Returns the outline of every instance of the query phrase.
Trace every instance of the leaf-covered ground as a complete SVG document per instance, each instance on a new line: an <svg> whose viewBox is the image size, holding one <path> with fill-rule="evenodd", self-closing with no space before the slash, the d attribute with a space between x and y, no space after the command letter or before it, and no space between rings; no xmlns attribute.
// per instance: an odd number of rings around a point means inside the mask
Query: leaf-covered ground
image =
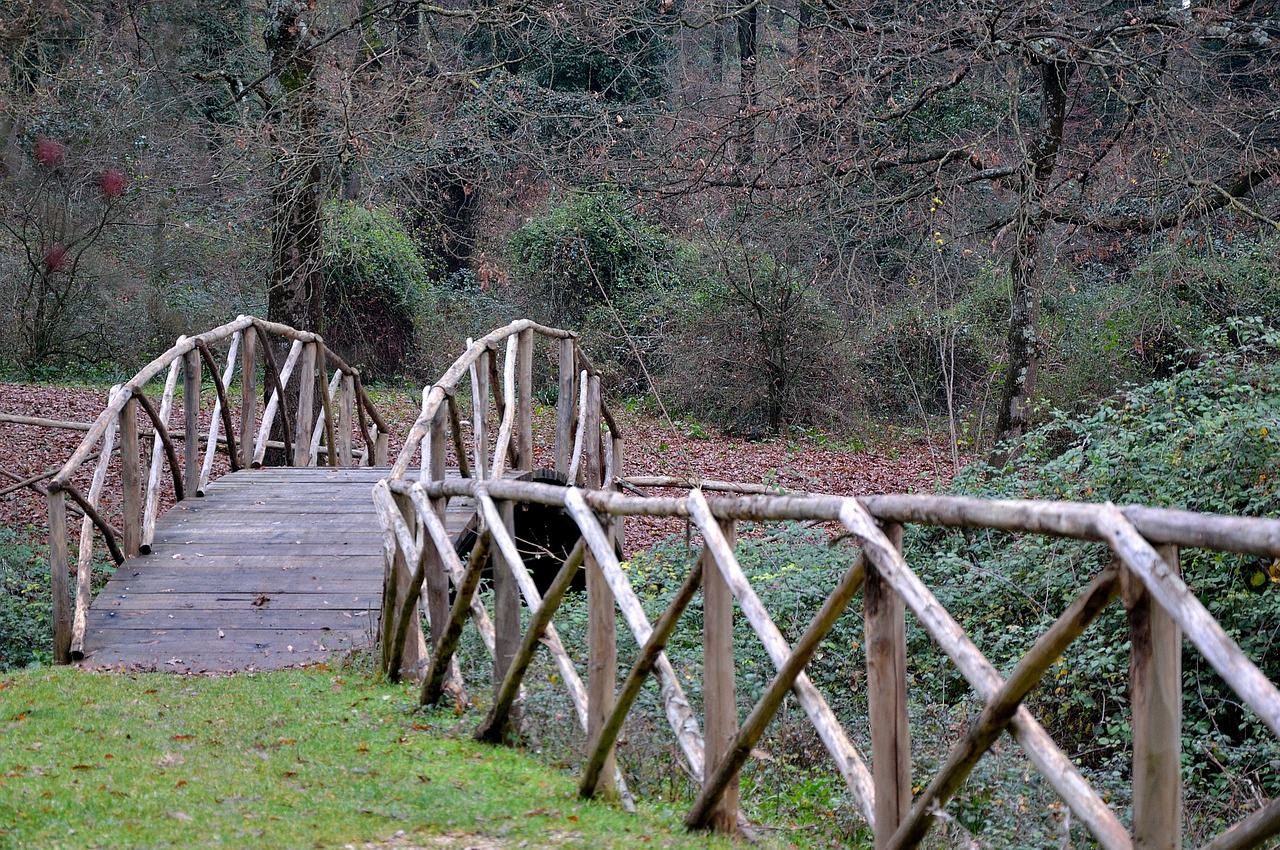
<svg viewBox="0 0 1280 850"><path fill-rule="evenodd" d="M667 475L772 484L780 487L844 495L871 493L929 491L952 475L951 457L944 441L911 436L889 439L863 450L846 449L812 432L760 442L706 433L701 427L687 423L671 423L639 411L621 409L617 415L627 441L625 470L629 474ZM0 422L0 490L39 472L60 468L81 441L84 432ZM0 383L0 413L84 423L92 422L106 403L106 390ZM46 524L45 500L26 486L0 497L0 522L15 529ZM393 431L391 450L394 455L418 412L419 395L405 390L375 391L375 401L384 412ZM628 549L645 548L660 538L683 530L680 523L633 520L628 523ZM539 464L551 466L550 424L554 411L541 409L534 439ZM108 517L117 509L118 473L114 462L109 470L103 499ZM87 493L94 465L86 463L75 482ZM171 420L178 428L182 420L180 398ZM212 399L205 398L201 415L207 424ZM225 461L219 457L215 474L226 471Z"/></svg>

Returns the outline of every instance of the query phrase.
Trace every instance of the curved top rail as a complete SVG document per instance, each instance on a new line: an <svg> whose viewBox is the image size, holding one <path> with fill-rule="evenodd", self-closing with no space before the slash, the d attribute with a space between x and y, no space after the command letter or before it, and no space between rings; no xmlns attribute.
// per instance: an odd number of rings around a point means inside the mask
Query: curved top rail
<svg viewBox="0 0 1280 850"><path fill-rule="evenodd" d="M323 346L326 357L336 369L355 377L361 403L382 433L390 433L384 420L369 401L359 380L359 373L330 350L318 334L243 314L232 321L197 335L179 337L176 343L141 369L114 394L92 425L79 445L57 474L49 482L48 489L52 492L63 490L103 438L110 424L118 418L125 405L147 384L160 375L178 359L204 345L226 339L251 327L294 341L306 343L313 342Z"/></svg>
<svg viewBox="0 0 1280 850"><path fill-rule="evenodd" d="M577 339L575 332L543 325L529 319L518 319L475 340L432 385L424 387L422 411L411 428L389 476L393 480L402 478L420 447L444 401L456 388L461 379L478 361L483 354L504 340L530 330L539 335L553 339ZM578 366L591 374L599 374L594 366L579 353L577 359ZM608 416L612 427L612 416Z"/></svg>

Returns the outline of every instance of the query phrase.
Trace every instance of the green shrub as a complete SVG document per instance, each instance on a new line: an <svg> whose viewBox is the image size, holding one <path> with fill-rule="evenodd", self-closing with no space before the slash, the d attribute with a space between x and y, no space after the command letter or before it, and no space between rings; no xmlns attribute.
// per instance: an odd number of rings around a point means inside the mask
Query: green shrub
<svg viewBox="0 0 1280 850"><path fill-rule="evenodd" d="M372 379L398 371L415 344L415 320L429 311L434 300L434 263L421 257L413 241L392 212L385 209L367 209L351 202L335 201L325 207L325 244L323 258L326 281L324 331L326 341Z"/></svg>
<svg viewBox="0 0 1280 850"><path fill-rule="evenodd" d="M671 299L670 326L662 388L672 407L731 433L758 436L778 432L786 425L847 427L852 416L851 396L857 396L843 327L807 267L785 261L754 241L738 239L722 244L702 245L689 249L688 274L687 295Z"/></svg>
<svg viewBox="0 0 1280 850"><path fill-rule="evenodd" d="M1200 364L1126 393L1086 416L1059 415L1027 436L1019 456L1003 469L974 465L953 483L956 493L993 498L1030 498L1139 503L1223 514L1276 516L1280 450L1275 432L1280 409L1275 397L1280 378L1275 334L1262 331L1260 321L1241 321L1211 334L1210 345L1194 355ZM916 529L908 540L909 561L997 667L1009 666L1111 557L1102 546L1031 536ZM1127 738L1128 632L1123 610L1114 605L1054 668L1032 704L1061 742L1096 767L1116 756ZM1280 756L1280 746L1188 644L1184 657L1184 747L1197 792L1224 805L1250 781L1267 797L1280 793L1280 779L1269 763ZM1188 585L1269 678L1279 681L1280 589L1256 558L1187 549L1181 564ZM917 675L945 677L944 664L922 661ZM918 635L917 658L928 658L923 636Z"/></svg>
<svg viewBox="0 0 1280 850"><path fill-rule="evenodd" d="M0 527L0 671L25 666L34 662L48 662L52 656L52 612L49 571L46 548L21 537L10 529Z"/></svg>
<svg viewBox="0 0 1280 850"><path fill-rule="evenodd" d="M641 357L648 354L666 319L665 303L678 283L676 247L664 232L643 220L629 208L626 197L616 188L604 187L596 192L575 192L517 230L509 243L514 279L525 289L526 307L533 317L582 331L582 338L596 364L622 383L622 392L644 386L640 366L627 335L639 345Z"/></svg>

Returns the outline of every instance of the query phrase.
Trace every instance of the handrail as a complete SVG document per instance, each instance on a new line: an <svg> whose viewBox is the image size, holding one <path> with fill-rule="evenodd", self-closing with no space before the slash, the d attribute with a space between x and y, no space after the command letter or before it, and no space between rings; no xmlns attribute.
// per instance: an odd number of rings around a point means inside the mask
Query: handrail
<svg viewBox="0 0 1280 850"><path fill-rule="evenodd" d="M786 695L793 693L840 771L879 848L916 848L975 765L1006 730L1098 843L1109 850L1181 845L1181 728L1179 646L1183 635L1272 733L1280 737L1280 692L1232 640L1178 575L1180 548L1205 548L1280 558L1280 520L1211 515L1151 507L907 494L844 496L796 492L758 484L623 474L617 427L599 401L600 380L564 332L556 423L555 466L579 486L564 487L501 476L509 438L522 445L524 381L534 323L522 320L473 341L438 383L424 389L423 411L390 477L374 488L387 551L382 659L388 676L427 665L420 702L437 702L468 611L491 647L504 642L501 604L494 602L493 622L474 595L479 557L491 557L496 588L509 581L530 609L529 632L515 631L511 666L494 671L498 695L475 736L500 741L535 646L548 647L589 739L579 794L588 797L614 787L614 741L646 675L654 675L686 765L703 789L684 820L689 828L737 829L742 819L731 787ZM1004 678L901 555L901 534L905 524L999 530L1105 543L1115 560L1092 577ZM1131 647L1134 794L1129 828L1022 703L1053 663L1118 596L1122 598L1135 634ZM860 548L795 646L788 644L735 557L734 525L744 522L808 521L834 523ZM931 780L914 795L907 706L905 612L910 612L984 705ZM618 560L616 526L629 516L684 517L703 538L702 556L665 612L651 623ZM872 757L865 760L804 670L833 625L860 593L864 612ZM505 506L519 501L563 508L581 532L581 541L563 563L544 600L534 585L513 539ZM695 715L662 649L700 584L703 589L705 715ZM735 609L758 636L778 672L740 727L732 682L732 619ZM589 669L603 674L583 684L555 630L555 608L580 560L588 574ZM401 642L433 575L453 583L457 598L447 617L432 617L433 652L412 660ZM1280 801L1272 801L1213 840L1205 850L1258 847L1280 832ZM465 571L438 519L451 499L473 500L479 517L478 547ZM444 477L445 446L466 455L455 396L462 375L470 375L473 403L471 470L461 477ZM612 624L620 614L639 649L621 692L615 692ZM676 495L648 496L644 487L684 491ZM500 372L494 355L505 339L507 356ZM490 409L500 424L497 438L489 437ZM515 469L525 469L531 460L516 450ZM420 452L421 473L406 474Z"/></svg>
<svg viewBox="0 0 1280 850"><path fill-rule="evenodd" d="M126 382L113 388L106 404L66 462L51 479L47 488L50 523L50 560L54 599L54 659L60 664L81 657L92 572L94 531L101 536L113 560L121 564L126 557L150 550L163 487L163 467L168 465L173 497L178 501L202 494L212 470L212 457L222 445L233 470L252 466L256 448L267 449L272 423L269 416L258 424L259 401L254 391L260 364L275 379L271 404L280 408L285 389L275 373L270 341L276 337L308 351L324 373L316 376L328 389L330 369L335 384L349 386L352 391L332 400L326 392L318 426L306 432L307 457L299 459L288 451L284 463L316 463L322 451L331 465L350 459L351 432L339 432L339 423L351 428L356 418L366 448L359 460L369 465L385 465L389 428L360 382L359 373L329 349L320 335L243 314L233 321L194 336L183 337ZM114 453L121 457L122 528L117 531L104 519L101 502L107 467ZM70 568L66 536L66 499L71 498L84 514L80 535L74 607L66 604ZM207 368L215 401L202 463L198 412ZM138 455L138 407L152 423L151 474L144 477ZM179 372L184 374L183 466L170 423ZM72 484L84 465L97 456L93 485L86 495ZM167 371L168 377L159 409L145 391L149 383ZM242 386L239 408L233 415L230 383L238 372ZM220 374L213 347L226 343L227 363ZM293 444L293 435L284 433L286 448ZM120 447L115 447L115 433L120 432Z"/></svg>

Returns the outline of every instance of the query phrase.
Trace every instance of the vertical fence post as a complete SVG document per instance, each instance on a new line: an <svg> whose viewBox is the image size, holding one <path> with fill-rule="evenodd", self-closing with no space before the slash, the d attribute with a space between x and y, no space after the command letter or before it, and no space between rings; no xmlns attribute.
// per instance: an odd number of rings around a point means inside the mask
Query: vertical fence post
<svg viewBox="0 0 1280 850"><path fill-rule="evenodd" d="M517 404L515 428L516 450L516 463L514 468L521 471L532 471L533 465L532 412L532 369L534 334L532 328L519 332L517 350Z"/></svg>
<svg viewBox="0 0 1280 850"><path fill-rule="evenodd" d="M139 458L139 441L137 425L137 399L131 394L121 411L119 426L121 461L122 510L122 531L124 552L127 557L137 556L140 552L141 538L141 511L142 495L141 488L142 474Z"/></svg>
<svg viewBox="0 0 1280 850"><path fill-rule="evenodd" d="M355 405L358 403L356 398L354 376L344 373L341 379L336 441L337 447L338 463L345 468L353 465L352 448L352 434Z"/></svg>
<svg viewBox="0 0 1280 850"><path fill-rule="evenodd" d="M240 355L241 363L241 411L239 448L241 452L241 466L245 469L252 469L256 432L256 351L257 331L254 325L244 328Z"/></svg>
<svg viewBox="0 0 1280 850"><path fill-rule="evenodd" d="M492 546L490 554L493 576L493 591L495 646L493 664L494 691L496 695L519 648L522 637L520 626L520 593L518 584L498 546ZM510 501L498 501L497 505L506 531L514 537L514 504ZM518 722L518 715L513 711L508 718L507 728L513 728Z"/></svg>
<svg viewBox="0 0 1280 850"><path fill-rule="evenodd" d="M624 478L625 446L623 438L610 432L610 443L612 460L611 473L612 478ZM625 518L621 516L612 517L612 529L615 548L619 554L620 560L625 558ZM606 489L622 490L612 481L605 482Z"/></svg>
<svg viewBox="0 0 1280 850"><path fill-rule="evenodd" d="M51 573L52 607L54 650L54 662L58 664L70 663L70 650L72 626L68 572L68 536L65 494L62 490L50 487L48 492L49 538L49 557Z"/></svg>
<svg viewBox="0 0 1280 850"><path fill-rule="evenodd" d="M910 810L912 801L910 739L907 711L905 608L902 598L884 581L875 567L868 563L863 592L870 720L875 792L875 849L884 848ZM885 535L900 552L902 544L902 525L887 522L884 527Z"/></svg>
<svg viewBox="0 0 1280 850"><path fill-rule="evenodd" d="M555 440L555 470L562 475L568 474L573 448L573 430L576 405L575 391L576 387L576 341L572 338L558 339L558 395Z"/></svg>
<svg viewBox="0 0 1280 850"><path fill-rule="evenodd" d="M310 466L310 448L314 418L314 402L316 378L317 346L316 342L308 342L304 346L300 364L298 368L298 407L296 416L293 466L301 467Z"/></svg>
<svg viewBox="0 0 1280 850"><path fill-rule="evenodd" d="M202 365L198 350L193 348L183 355L183 400L185 433L184 444L184 489L188 496L194 496L199 488L200 465L199 460L199 423Z"/></svg>
<svg viewBox="0 0 1280 850"><path fill-rule="evenodd" d="M437 646L447 626L449 619L449 588L443 559L430 537L424 534L422 544L426 549L424 592L431 631L431 646ZM429 481L443 481L446 469L446 453L447 401L443 399L431 424L427 439L430 453L428 475ZM443 526L445 522L445 499L432 499L432 507Z"/></svg>
<svg viewBox="0 0 1280 850"><path fill-rule="evenodd" d="M472 393L473 409L473 468L475 476L482 480L487 479L489 475L488 420L488 411L490 400L490 364L491 352L486 349L479 354L471 376L473 381Z"/></svg>
<svg viewBox="0 0 1280 850"><path fill-rule="evenodd" d="M414 620L406 631L399 670L387 672L394 680L398 680L402 671L408 671L411 677L415 678L420 674L427 657L426 643L420 619L417 615L418 606L414 605ZM396 544L394 564L395 602L391 610L384 610L384 617L389 617L393 628L402 601L408 597L416 564L409 563L400 547ZM397 494L393 497L404 521L413 530L418 522L417 510L409 497ZM395 632L384 632L393 640ZM424 540L422 545L429 545L429 541Z"/></svg>
<svg viewBox="0 0 1280 850"><path fill-rule="evenodd" d="M335 446L335 427L330 390L330 382L327 369L327 356L323 344L316 343L318 377L323 417L322 424L322 431L326 452L325 466L336 467L338 463L337 454ZM317 452L316 465L320 465Z"/></svg>
<svg viewBox="0 0 1280 850"><path fill-rule="evenodd" d="M1131 721L1134 744L1132 775L1133 845L1140 850L1174 850L1181 847L1182 798L1180 753L1182 705L1181 630L1166 611L1157 604L1136 577L1125 568L1122 598L1129 615L1131 642ZM1177 546L1163 545L1156 549L1175 574L1179 572L1180 554Z"/></svg>
<svg viewBox="0 0 1280 850"><path fill-rule="evenodd" d="M739 720L736 699L733 636L733 615L734 597L732 591L708 549L704 547L701 557L702 563L704 610L704 653L703 682L706 754L704 781L712 776L722 761L738 730ZM739 797L739 779L735 776L726 789L710 818L710 824L716 831L731 835L736 834ZM726 538L731 547L736 543L736 525L732 520L720 521Z"/></svg>
<svg viewBox="0 0 1280 850"><path fill-rule="evenodd" d="M588 740L595 739L612 712L615 702L617 662L615 599L595 555L588 550L585 560L588 608ZM603 483L604 461L601 445L601 387L599 377L594 375L589 378L585 413L584 464L584 486L597 490ZM616 796L615 759L611 753L601 772L596 792L608 797Z"/></svg>

